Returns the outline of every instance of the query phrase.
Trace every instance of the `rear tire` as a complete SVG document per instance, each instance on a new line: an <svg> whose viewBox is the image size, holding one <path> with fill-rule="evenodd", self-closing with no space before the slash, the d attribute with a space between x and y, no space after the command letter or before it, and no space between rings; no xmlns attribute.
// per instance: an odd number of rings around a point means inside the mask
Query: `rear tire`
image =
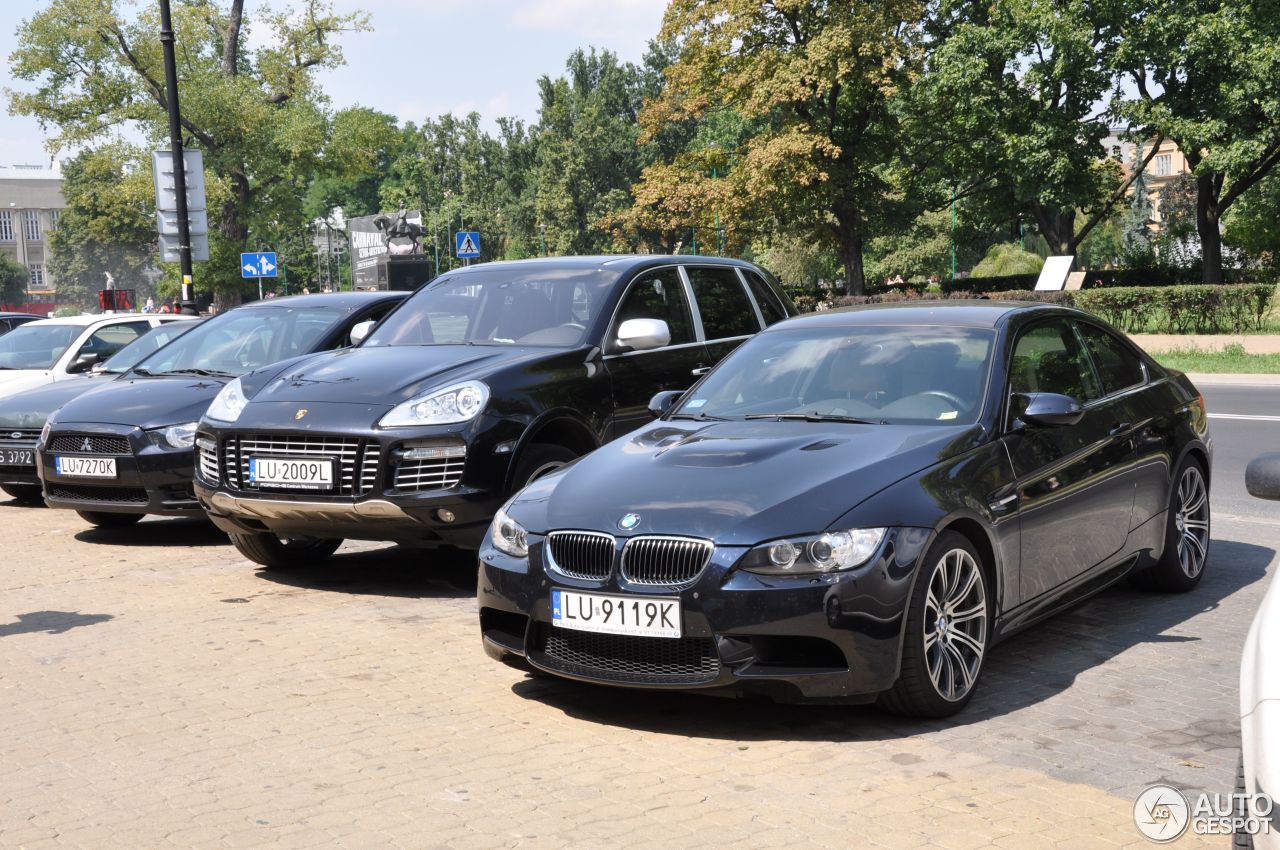
<svg viewBox="0 0 1280 850"><path fill-rule="evenodd" d="M41 486L37 484L0 484L0 490L21 504L43 504L43 498Z"/></svg>
<svg viewBox="0 0 1280 850"><path fill-rule="evenodd" d="M526 448L522 453L513 476L513 492L520 490L539 478L575 460L579 456L574 451L562 446L543 443L534 443Z"/></svg>
<svg viewBox="0 0 1280 850"><path fill-rule="evenodd" d="M950 530L939 535L922 560L906 613L900 675L892 688L879 696L878 703L885 710L905 716L939 718L957 713L967 705L977 687L991 636L990 598L985 567L973 544L962 534Z"/></svg>
<svg viewBox="0 0 1280 850"><path fill-rule="evenodd" d="M1245 775L1243 763L1243 752L1238 761L1235 791L1237 795L1233 815L1237 817L1247 817L1250 813L1246 800ZM1253 837L1247 832L1239 830L1232 832L1232 841L1231 846L1232 850L1253 850L1254 846Z"/></svg>
<svg viewBox="0 0 1280 850"><path fill-rule="evenodd" d="M237 550L246 558L269 569L283 569L307 566L327 560L344 541L340 538L296 537L283 539L272 532L232 533L230 537Z"/></svg>
<svg viewBox="0 0 1280 850"><path fill-rule="evenodd" d="M118 513L90 511L75 511L83 520L97 527L104 528L125 528L136 524L143 518L143 514Z"/></svg>
<svg viewBox="0 0 1280 850"><path fill-rule="evenodd" d="M1194 589L1202 578L1206 567L1210 540L1210 509L1208 485L1203 468L1197 460L1188 455L1180 464L1174 477L1166 519L1165 544L1161 558L1155 565L1132 575L1130 581L1136 587L1146 590L1181 593Z"/></svg>

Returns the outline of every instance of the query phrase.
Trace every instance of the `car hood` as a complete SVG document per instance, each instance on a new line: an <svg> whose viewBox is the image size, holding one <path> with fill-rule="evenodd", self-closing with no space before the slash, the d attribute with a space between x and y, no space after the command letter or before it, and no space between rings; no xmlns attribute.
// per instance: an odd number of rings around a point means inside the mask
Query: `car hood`
<svg viewBox="0 0 1280 850"><path fill-rule="evenodd" d="M53 381L53 374L51 370L35 370L24 369L20 370L0 370L0 399Z"/></svg>
<svg viewBox="0 0 1280 850"><path fill-rule="evenodd" d="M218 378L181 376L163 377L146 377L136 376L117 379L77 396L62 406L50 420L56 424L74 422L125 425L146 429L198 421L226 381Z"/></svg>
<svg viewBox="0 0 1280 850"><path fill-rule="evenodd" d="M565 352L560 349L459 345L425 345L358 348L316 355L264 376L244 381L252 402L316 403L329 402L396 405L444 383L482 375L496 368Z"/></svg>
<svg viewBox="0 0 1280 850"><path fill-rule="evenodd" d="M870 496L896 482L976 445L983 433L979 426L904 426L764 421L715 423L657 422L603 447L559 473L532 485L517 498L511 514L533 532L572 528L617 532L622 515L636 512L641 521L627 533L681 534L712 539L724 545L746 545L777 537L820 531Z"/></svg>
<svg viewBox="0 0 1280 850"><path fill-rule="evenodd" d="M40 429L51 414L72 399L86 392L105 385L112 380L109 376L77 376L70 379L48 383L7 396L0 397L0 429Z"/></svg>

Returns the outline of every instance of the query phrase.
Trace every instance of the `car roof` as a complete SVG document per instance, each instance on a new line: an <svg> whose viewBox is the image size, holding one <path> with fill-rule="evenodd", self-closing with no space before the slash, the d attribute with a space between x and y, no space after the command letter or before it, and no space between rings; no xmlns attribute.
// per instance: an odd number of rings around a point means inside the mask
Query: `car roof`
<svg viewBox="0 0 1280 850"><path fill-rule="evenodd" d="M105 322L113 320L132 321L142 319L162 318L156 314L134 313L90 314L83 314L75 316L49 318L38 320L39 325L64 325L87 326L100 322Z"/></svg>
<svg viewBox="0 0 1280 850"><path fill-rule="evenodd" d="M42 317L38 314L8 311L0 311L0 318L29 318L33 320L40 320Z"/></svg>
<svg viewBox="0 0 1280 850"><path fill-rule="evenodd" d="M367 291L305 294L257 300L240 305L233 309L253 309L284 305L291 307L306 307L325 306L352 309L381 301L401 300L412 293L402 291L383 290L379 291Z"/></svg>
<svg viewBox="0 0 1280 850"><path fill-rule="evenodd" d="M635 254L614 255L559 256L488 262L453 270L448 273L506 269L532 271L540 267L595 269L616 271L622 273L641 268L670 265L674 263L689 265L718 265L747 268L755 268L750 263L732 258L695 255Z"/></svg>
<svg viewBox="0 0 1280 850"><path fill-rule="evenodd" d="M1087 316L1084 312L1062 306L1035 302L1001 301L981 299L959 299L955 300L925 300L876 304L837 308L798 316L773 325L766 332L781 328L788 329L803 327L833 327L867 325L946 325L997 329L1013 315L1027 313Z"/></svg>

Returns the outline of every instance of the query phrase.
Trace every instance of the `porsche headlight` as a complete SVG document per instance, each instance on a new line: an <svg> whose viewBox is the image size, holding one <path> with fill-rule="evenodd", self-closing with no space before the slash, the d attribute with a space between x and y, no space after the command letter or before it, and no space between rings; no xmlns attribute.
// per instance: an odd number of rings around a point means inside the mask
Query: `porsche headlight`
<svg viewBox="0 0 1280 850"><path fill-rule="evenodd" d="M481 413L489 398L489 390L486 384L479 381L470 381L440 389L409 400L395 407L380 420L380 427L408 427L426 425L453 424L469 421Z"/></svg>
<svg viewBox="0 0 1280 850"><path fill-rule="evenodd" d="M192 422L147 431L151 439L158 447L170 449L189 449L194 445L197 423Z"/></svg>
<svg viewBox="0 0 1280 850"><path fill-rule="evenodd" d="M224 386L214 399L206 414L208 418L219 421L231 423L237 421L248 401L247 397L244 395L240 378L236 378Z"/></svg>
<svg viewBox="0 0 1280 850"><path fill-rule="evenodd" d="M757 573L779 575L794 575L812 573L826 573L854 568L867 562L878 550L887 530L883 528L833 530L817 535L776 540L754 547L744 558L742 569Z"/></svg>
<svg viewBox="0 0 1280 850"><path fill-rule="evenodd" d="M501 509L496 514L491 525L490 531L493 547L502 552L515 558L524 558L528 556L528 533L523 527L506 513L505 509Z"/></svg>

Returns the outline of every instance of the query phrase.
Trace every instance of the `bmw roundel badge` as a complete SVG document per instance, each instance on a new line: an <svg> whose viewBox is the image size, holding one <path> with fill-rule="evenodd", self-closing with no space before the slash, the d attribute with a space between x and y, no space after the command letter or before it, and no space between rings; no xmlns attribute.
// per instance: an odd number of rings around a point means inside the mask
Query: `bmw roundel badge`
<svg viewBox="0 0 1280 850"><path fill-rule="evenodd" d="M635 528L640 522L640 516L635 513L626 513L618 522L618 527L623 530L630 530Z"/></svg>

